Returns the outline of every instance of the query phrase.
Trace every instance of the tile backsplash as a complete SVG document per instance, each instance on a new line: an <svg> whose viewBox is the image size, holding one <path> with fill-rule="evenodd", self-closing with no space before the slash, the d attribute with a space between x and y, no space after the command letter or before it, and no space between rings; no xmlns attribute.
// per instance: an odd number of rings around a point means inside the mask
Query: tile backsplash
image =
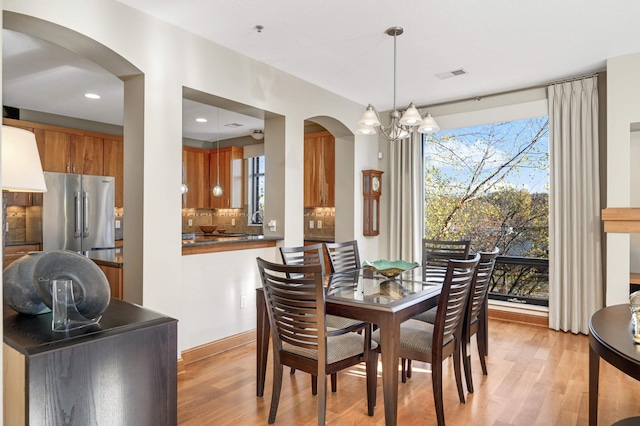
<svg viewBox="0 0 640 426"><path fill-rule="evenodd" d="M263 230L262 225L248 225L249 219L246 209L182 209L182 233L202 233L198 226L205 225L215 225L229 233L262 234Z"/></svg>
<svg viewBox="0 0 640 426"><path fill-rule="evenodd" d="M335 208L331 207L325 207L321 208L304 208L304 234L306 238L324 238L331 239L335 238Z"/></svg>

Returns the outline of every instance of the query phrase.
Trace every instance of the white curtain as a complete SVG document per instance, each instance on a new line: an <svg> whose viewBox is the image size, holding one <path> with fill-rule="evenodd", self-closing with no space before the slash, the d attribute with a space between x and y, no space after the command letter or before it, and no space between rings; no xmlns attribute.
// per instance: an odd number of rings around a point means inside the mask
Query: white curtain
<svg viewBox="0 0 640 426"><path fill-rule="evenodd" d="M601 224L599 198L599 157L597 76L553 85L548 87L549 109L550 196L549 311L549 327L553 329L588 334L588 323L591 315L603 306L603 286L601 256Z"/></svg>
<svg viewBox="0 0 640 426"><path fill-rule="evenodd" d="M390 258L421 262L421 249L424 217L423 212L423 182L422 135L414 131L409 138L392 143L390 159Z"/></svg>

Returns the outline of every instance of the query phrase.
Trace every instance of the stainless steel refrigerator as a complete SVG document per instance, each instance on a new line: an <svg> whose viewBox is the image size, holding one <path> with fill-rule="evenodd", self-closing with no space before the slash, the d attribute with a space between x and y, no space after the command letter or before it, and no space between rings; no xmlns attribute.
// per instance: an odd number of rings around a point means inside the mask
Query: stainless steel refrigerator
<svg viewBox="0 0 640 426"><path fill-rule="evenodd" d="M43 228L43 250L47 251L59 249L64 249L80 252L95 249L115 247L114 194L114 177L44 172L47 189L43 196L42 220Z"/></svg>

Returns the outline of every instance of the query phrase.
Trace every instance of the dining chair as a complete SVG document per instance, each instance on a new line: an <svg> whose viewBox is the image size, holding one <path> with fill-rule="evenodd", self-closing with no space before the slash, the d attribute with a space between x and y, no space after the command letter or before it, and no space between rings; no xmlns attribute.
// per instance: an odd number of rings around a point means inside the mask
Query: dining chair
<svg viewBox="0 0 640 426"><path fill-rule="evenodd" d="M332 273L356 270L361 268L358 246L356 240L337 243L325 243L324 246L328 256L330 267Z"/></svg>
<svg viewBox="0 0 640 426"><path fill-rule="evenodd" d="M465 399L463 390L460 363L463 321L467 305L468 296L480 255L476 254L473 259L463 260L450 259L447 263L442 289L438 303L436 318L433 324L413 319L409 319L400 325L400 358L425 362L431 364L432 374L432 383L437 420L437 424L441 426L445 425L442 392L442 363L449 356L453 357L455 377L460 402L464 403ZM373 340L380 344L380 335L378 329L373 334ZM384 346L379 348L384 356Z"/></svg>
<svg viewBox="0 0 640 426"><path fill-rule="evenodd" d="M272 396L268 421L269 425L275 422L282 385L284 365L307 372L313 376L318 377L318 425L324 425L326 416L326 375L365 362L368 415L373 416L376 397L377 361L376 343L372 341L369 329L363 334L329 328L326 323L324 276L321 265L281 265L257 258L258 269L263 285L268 317L271 326L274 351L273 360L274 367Z"/></svg>
<svg viewBox="0 0 640 426"><path fill-rule="evenodd" d="M442 240L428 239L424 238L422 247L423 249L423 264L438 265L446 267L448 259L467 259L470 249L471 243L471 239L451 240Z"/></svg>
<svg viewBox="0 0 640 426"><path fill-rule="evenodd" d="M483 375L488 375L485 358L488 354L488 320L487 311L488 291L496 260L500 250L496 246L491 252L478 252L480 258L472 284L464 319L462 337L462 358L464 367L467 389L469 393L474 393L469 349L472 335L476 335L478 349ZM437 311L436 307L414 317L415 319L434 324ZM411 366L407 361L406 377L411 377ZM403 382L405 369L403 364Z"/></svg>
<svg viewBox="0 0 640 426"><path fill-rule="evenodd" d="M323 253L323 245L319 243L295 247L280 247L279 249L283 263L286 265L320 265L324 277L326 270ZM362 330L370 324L348 318L332 315L326 315L326 320L327 326L336 329L341 329L347 331L358 331ZM331 382L332 392L337 392L337 374L331 374ZM316 378L312 376L312 394L316 395L317 391ZM295 374L295 368L291 368L291 374Z"/></svg>

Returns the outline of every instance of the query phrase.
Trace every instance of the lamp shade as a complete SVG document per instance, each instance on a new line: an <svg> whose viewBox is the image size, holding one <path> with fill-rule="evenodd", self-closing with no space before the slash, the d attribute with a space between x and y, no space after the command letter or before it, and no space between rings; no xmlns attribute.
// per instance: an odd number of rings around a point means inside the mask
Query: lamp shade
<svg viewBox="0 0 640 426"><path fill-rule="evenodd" d="M407 126L418 126L422 124L422 118L420 114L413 103L411 103L400 120L400 124Z"/></svg>
<svg viewBox="0 0 640 426"><path fill-rule="evenodd" d="M371 104L366 109L358 123L359 125L363 125L369 127L373 127L380 126L381 124L375 111Z"/></svg>
<svg viewBox="0 0 640 426"><path fill-rule="evenodd" d="M251 137L255 139L256 140L261 140L264 138L264 134L262 130L255 130L251 133Z"/></svg>
<svg viewBox="0 0 640 426"><path fill-rule="evenodd" d="M17 192L46 192L46 187L43 172L37 148L35 134L26 130L2 125L1 152L2 156L1 163L1 179L2 189Z"/></svg>
<svg viewBox="0 0 640 426"><path fill-rule="evenodd" d="M430 133L439 131L440 129L437 123L430 113L428 113L424 118L422 123L418 129L418 132L423 133Z"/></svg>

